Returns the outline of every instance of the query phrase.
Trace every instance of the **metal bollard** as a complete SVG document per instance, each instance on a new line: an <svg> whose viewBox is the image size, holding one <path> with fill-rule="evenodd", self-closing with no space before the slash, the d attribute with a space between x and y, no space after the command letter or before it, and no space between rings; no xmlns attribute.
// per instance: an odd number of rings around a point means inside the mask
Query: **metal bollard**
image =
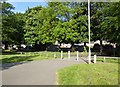
<svg viewBox="0 0 120 87"><path fill-rule="evenodd" d="M70 51L68 51L68 60L70 60Z"/></svg>
<svg viewBox="0 0 120 87"><path fill-rule="evenodd" d="M96 55L94 55L94 63L96 63Z"/></svg>
<svg viewBox="0 0 120 87"><path fill-rule="evenodd" d="M61 59L63 59L63 51L61 51Z"/></svg>
<svg viewBox="0 0 120 87"><path fill-rule="evenodd" d="M104 63L105 61L105 56L104 58Z"/></svg>
<svg viewBox="0 0 120 87"><path fill-rule="evenodd" d="M55 60L57 57L55 53L54 56Z"/></svg>
<svg viewBox="0 0 120 87"><path fill-rule="evenodd" d="M79 55L77 50L77 59L76 59L78 62Z"/></svg>

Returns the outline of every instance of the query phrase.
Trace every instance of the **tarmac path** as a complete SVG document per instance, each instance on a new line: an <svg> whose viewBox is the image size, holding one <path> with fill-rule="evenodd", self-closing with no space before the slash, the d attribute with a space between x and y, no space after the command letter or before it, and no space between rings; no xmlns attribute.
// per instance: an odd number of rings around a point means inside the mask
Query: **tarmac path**
<svg viewBox="0 0 120 87"><path fill-rule="evenodd" d="M3 67L2 72L2 85L55 85L57 84L56 79L56 74L57 70L58 70L65 67L70 66L74 64L86 63L82 60L77 61L75 60L70 59L72 60L64 59L65 60L59 59L52 59L54 60L49 60L33 61L25 63L11 64L3 64L2 67Z"/></svg>

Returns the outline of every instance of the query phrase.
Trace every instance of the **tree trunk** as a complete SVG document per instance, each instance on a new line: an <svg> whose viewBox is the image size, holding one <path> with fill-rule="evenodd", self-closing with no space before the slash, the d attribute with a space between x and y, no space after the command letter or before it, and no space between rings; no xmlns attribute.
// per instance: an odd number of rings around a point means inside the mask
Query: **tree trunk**
<svg viewBox="0 0 120 87"><path fill-rule="evenodd" d="M113 56L115 57L116 48L116 44L114 42L113 51Z"/></svg>
<svg viewBox="0 0 120 87"><path fill-rule="evenodd" d="M86 47L86 42L84 42L84 47Z"/></svg>
<svg viewBox="0 0 120 87"><path fill-rule="evenodd" d="M5 50L8 50L8 45L9 44L5 43Z"/></svg>
<svg viewBox="0 0 120 87"><path fill-rule="evenodd" d="M100 56L102 54L103 50L102 44L102 40L100 40Z"/></svg>
<svg viewBox="0 0 120 87"><path fill-rule="evenodd" d="M74 42L71 42L71 46L74 46Z"/></svg>

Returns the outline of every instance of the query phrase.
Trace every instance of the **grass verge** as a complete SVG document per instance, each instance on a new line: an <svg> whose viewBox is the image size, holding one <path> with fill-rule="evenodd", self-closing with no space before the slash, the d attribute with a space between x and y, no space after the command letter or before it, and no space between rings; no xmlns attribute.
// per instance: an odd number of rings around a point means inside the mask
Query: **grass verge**
<svg viewBox="0 0 120 87"><path fill-rule="evenodd" d="M97 64L89 64L91 65L86 64L82 64L76 65L69 67L67 67L58 71L57 73L57 77L58 81L57 80L58 85L118 85L118 64L116 63L99 63Z"/></svg>

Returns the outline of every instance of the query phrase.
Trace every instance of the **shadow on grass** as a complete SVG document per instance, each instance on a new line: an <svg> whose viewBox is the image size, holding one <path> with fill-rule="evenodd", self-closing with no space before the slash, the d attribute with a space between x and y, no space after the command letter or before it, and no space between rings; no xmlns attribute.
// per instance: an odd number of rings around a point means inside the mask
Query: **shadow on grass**
<svg viewBox="0 0 120 87"><path fill-rule="evenodd" d="M22 64L26 63L30 61L33 61L32 57L33 58L37 56L39 55L35 55L33 56L15 56L8 58L1 59L0 61L2 61L2 65L1 63L2 67L2 70L7 69L9 69L11 67ZM1 68L0 67L0 69L1 69Z"/></svg>
<svg viewBox="0 0 120 87"><path fill-rule="evenodd" d="M6 53L2 53L2 55L11 55L20 54L16 52L9 53L11 52L4 52Z"/></svg>
<svg viewBox="0 0 120 87"><path fill-rule="evenodd" d="M3 50L2 55L10 55L21 54L25 54L25 52L20 52L12 51L4 52Z"/></svg>
<svg viewBox="0 0 120 87"><path fill-rule="evenodd" d="M82 60L86 63L88 64L88 60L83 59L85 58L79 58Z"/></svg>

